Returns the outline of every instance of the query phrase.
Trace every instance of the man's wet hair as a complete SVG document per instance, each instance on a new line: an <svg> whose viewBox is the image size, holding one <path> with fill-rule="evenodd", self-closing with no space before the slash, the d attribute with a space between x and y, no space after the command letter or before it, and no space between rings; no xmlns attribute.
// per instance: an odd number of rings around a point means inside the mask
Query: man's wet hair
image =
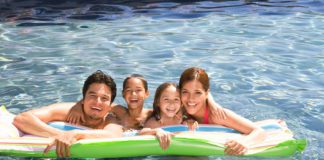
<svg viewBox="0 0 324 160"><path fill-rule="evenodd" d="M116 96L116 90L117 92L116 85L116 84L112 77L106 74L102 71L101 70L97 70L97 71L90 75L86 80L84 84L82 94L83 92L83 100L85 97L86 93L89 88L91 84L96 83L102 83L107 85L111 90L112 95L111 98L111 103L113 102Z"/></svg>

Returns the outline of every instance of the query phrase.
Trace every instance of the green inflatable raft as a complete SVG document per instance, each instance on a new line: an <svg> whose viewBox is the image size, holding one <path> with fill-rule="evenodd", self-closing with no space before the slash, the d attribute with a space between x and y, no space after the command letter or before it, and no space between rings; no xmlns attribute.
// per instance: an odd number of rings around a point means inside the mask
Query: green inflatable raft
<svg viewBox="0 0 324 160"><path fill-rule="evenodd" d="M154 136L133 136L117 138L111 138L89 139L81 140L72 145L70 150L72 158L110 158L131 157L155 155L167 155L190 156L224 156L224 142L229 138L240 138L243 136L235 131L224 127L212 125L201 125L198 131L194 132L188 132L185 126L174 126L164 127L165 130L178 133L172 139L170 147L166 150L161 149L158 142ZM30 157L53 158L57 156L54 148L47 154L42 153L52 139L39 137L25 136L21 137L21 133L11 124L13 115L6 111L4 107L0 107L0 129L4 134L0 134L0 156ZM292 155L297 152L302 152L306 146L306 139L298 140L293 138L293 133L290 131L282 120L271 119L257 122L256 123L266 130L268 136L262 143L255 145L248 149L247 153L242 156L258 156L265 157L288 156ZM58 123L55 125L60 125L64 127L70 126L64 123Z"/></svg>

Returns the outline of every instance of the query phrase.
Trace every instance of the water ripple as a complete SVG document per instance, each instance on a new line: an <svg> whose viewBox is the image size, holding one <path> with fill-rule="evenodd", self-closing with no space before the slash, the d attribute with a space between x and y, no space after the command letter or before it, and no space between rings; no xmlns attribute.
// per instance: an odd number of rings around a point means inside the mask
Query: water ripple
<svg viewBox="0 0 324 160"><path fill-rule="evenodd" d="M5 1L0 1L0 8L1 12L0 17L1 21L33 20L44 21L51 21L59 19L96 20L116 20L122 18L127 18L132 16L145 15L152 16L156 18L175 18L179 19L196 18L202 17L214 12L230 14L238 14L242 13L253 14L256 12L261 15L276 16L293 14L297 12L310 13L323 13L323 9L320 7L324 3L320 1L311 1L307 2L301 1L266 1L262 0L258 1L250 1L252 0L240 1L179 1L175 0L170 2L152 1L138 1L134 2L130 1L117 1L109 2L93 0L87 1L80 0L72 1L60 1L56 2L52 1L33 1L23 2L16 0L7 0Z"/></svg>

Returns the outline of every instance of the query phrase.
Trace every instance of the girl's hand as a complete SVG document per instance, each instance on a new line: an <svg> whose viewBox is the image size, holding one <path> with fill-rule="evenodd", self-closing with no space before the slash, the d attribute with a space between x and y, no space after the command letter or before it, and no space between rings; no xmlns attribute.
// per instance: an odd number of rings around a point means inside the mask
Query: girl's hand
<svg viewBox="0 0 324 160"><path fill-rule="evenodd" d="M228 141L224 144L226 147L224 152L229 155L242 155L247 152L247 148L248 149L245 144L236 140L230 140Z"/></svg>
<svg viewBox="0 0 324 160"><path fill-rule="evenodd" d="M76 103L70 110L67 117L66 121L69 123L76 125L80 125L80 124L85 122L85 119L82 107L83 106L81 102L82 101L80 101Z"/></svg>
<svg viewBox="0 0 324 160"><path fill-rule="evenodd" d="M156 136L159 141L159 143L162 149L165 150L170 146L171 140L171 136L174 136L174 134L163 130L164 129L157 129L156 134Z"/></svg>
<svg viewBox="0 0 324 160"><path fill-rule="evenodd" d="M223 107L221 107L218 103L217 104L214 100L210 92L208 95L207 102L211 112L212 117L211 115L211 117L213 121L216 120L214 121L221 120L226 120L227 118L226 112Z"/></svg>
<svg viewBox="0 0 324 160"><path fill-rule="evenodd" d="M196 130L198 127L198 122L194 120L190 119L191 120L187 120L185 123L187 126L190 132L191 131L196 131Z"/></svg>

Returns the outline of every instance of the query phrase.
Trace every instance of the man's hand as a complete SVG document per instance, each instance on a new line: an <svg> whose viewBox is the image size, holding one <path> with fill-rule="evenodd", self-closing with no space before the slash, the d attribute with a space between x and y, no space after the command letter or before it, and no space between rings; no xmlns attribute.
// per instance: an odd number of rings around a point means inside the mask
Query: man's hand
<svg viewBox="0 0 324 160"><path fill-rule="evenodd" d="M70 157L70 146L75 143L78 139L77 140L77 136L74 131L67 131L63 132L58 136L54 137L54 139L47 147L44 151L45 154L47 154L50 149L54 146L56 146L56 152L57 156L61 158L64 157Z"/></svg>

